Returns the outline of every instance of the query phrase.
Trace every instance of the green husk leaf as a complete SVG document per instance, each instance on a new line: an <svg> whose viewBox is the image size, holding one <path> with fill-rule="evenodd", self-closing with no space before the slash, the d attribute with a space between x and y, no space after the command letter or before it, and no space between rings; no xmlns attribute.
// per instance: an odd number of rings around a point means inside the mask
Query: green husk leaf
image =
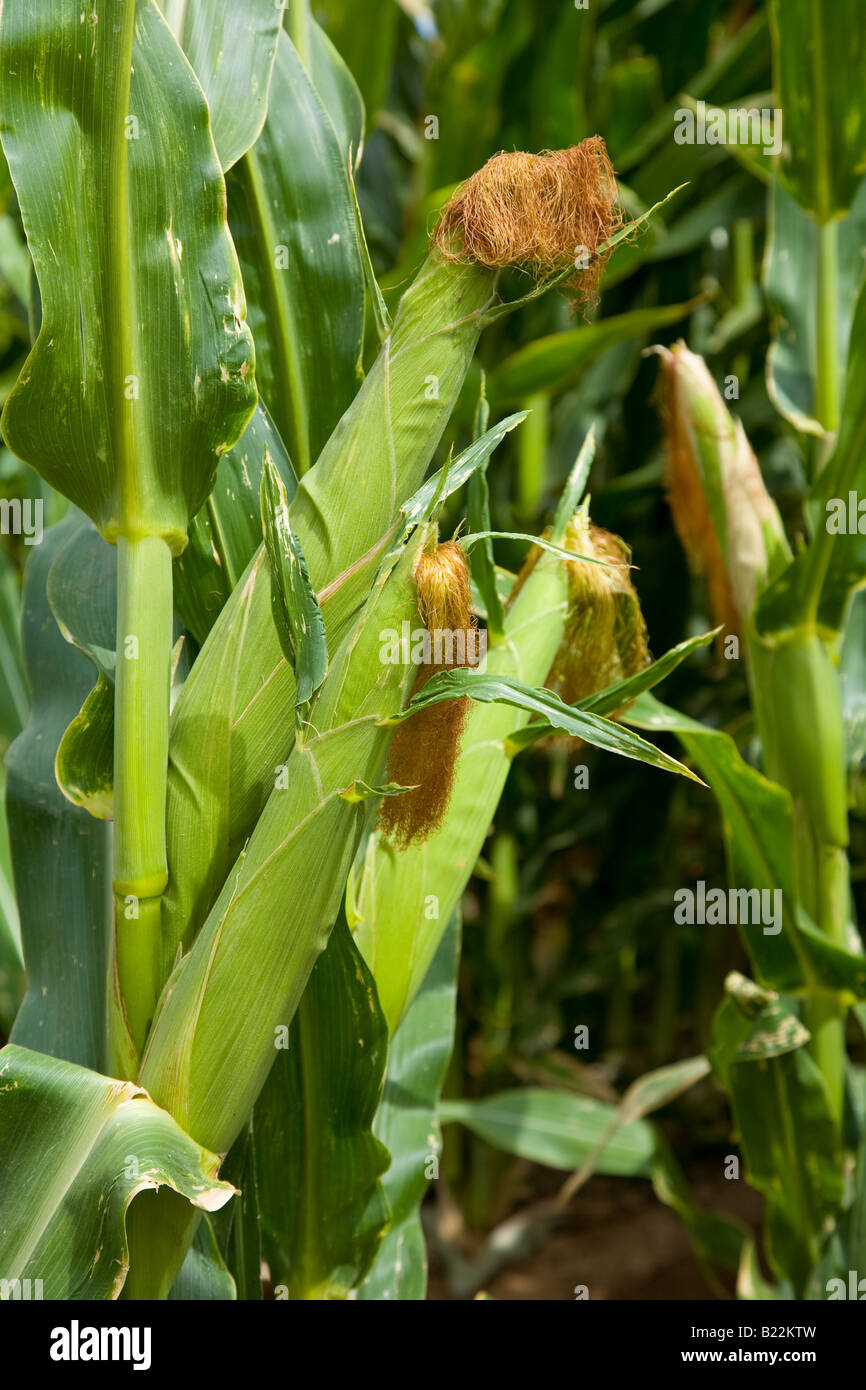
<svg viewBox="0 0 866 1390"><path fill-rule="evenodd" d="M261 399L240 441L220 459L214 489L191 524L188 547L174 562L174 609L201 646L221 611L262 542L261 483L264 454L267 449L276 466L290 502L298 485L289 456Z"/></svg>
<svg viewBox="0 0 866 1390"><path fill-rule="evenodd" d="M341 793L342 799L351 803L355 803L371 799L377 799L383 796L397 796L414 789L413 788L390 782L377 786L371 786L359 779L355 779L351 785Z"/></svg>
<svg viewBox="0 0 866 1390"><path fill-rule="evenodd" d="M296 705L309 701L324 679L329 663L324 621L310 581L305 559L297 536L292 528L286 489L267 449L264 458L261 487L262 520L266 546L271 565L273 610L284 654L294 670L296 682Z"/></svg>
<svg viewBox="0 0 866 1390"><path fill-rule="evenodd" d="M456 491L471 477L476 470L484 466L492 453L506 435L526 419L528 411L520 411L509 416L487 431L456 458L428 478L421 487L402 504L401 513L407 524L414 524L426 517L434 503L439 504Z"/></svg>
<svg viewBox="0 0 866 1390"><path fill-rule="evenodd" d="M375 977L380 1000L393 1036L425 979L479 856L512 763L505 739L519 722L527 723L530 715L499 704L472 703L469 708L455 764L451 797L441 823L423 842L398 850L377 832L369 840L353 881L355 938ZM565 621L567 585L565 568L553 557L544 553L506 613L505 639L487 652L487 670L515 675L527 681L543 681L562 640Z"/></svg>
<svg viewBox="0 0 866 1390"><path fill-rule="evenodd" d="M453 913L418 993L390 1043L384 1090L374 1124L374 1132L391 1153L391 1165L382 1180L391 1211L391 1224L370 1271L349 1298L365 1301L403 1300L422 1301L427 1295L427 1258L419 1208L432 1176L437 1173L443 1140L436 1112L453 1044L460 937L459 914Z"/></svg>
<svg viewBox="0 0 866 1390"><path fill-rule="evenodd" d="M503 634L505 622L504 607L497 588L493 550L490 537L490 507L489 492L485 468L473 472L468 481L468 516L470 528L486 536L484 544L477 548L472 557L472 576L482 597L486 613L489 640L495 643ZM487 414L486 401L482 398L479 417Z"/></svg>
<svg viewBox="0 0 866 1390"><path fill-rule="evenodd" d="M369 973L341 916L314 968L294 1018L285 1047L281 1048L255 1109L257 1184L261 1211L264 1250L277 1296L293 1299L342 1299L372 1265L390 1214L380 1180L390 1161L388 1151L372 1131L381 1092L387 1053L387 1030Z"/></svg>
<svg viewBox="0 0 866 1390"><path fill-rule="evenodd" d="M274 1040L291 1021L310 974L337 917L347 876L367 814L366 801L350 805L340 795L355 778L376 786L382 774L391 737L380 721L393 701L406 699L415 668L379 662L380 630L411 619L417 611L413 569L428 534L420 529L391 572L382 578L335 657L305 721L252 834L206 920L163 995L142 1064L141 1083L201 1142L221 1152L227 1149L246 1122L275 1057ZM236 1025L227 1032L223 1024L230 1011ZM378 682L370 684L371 668L381 672Z"/></svg>

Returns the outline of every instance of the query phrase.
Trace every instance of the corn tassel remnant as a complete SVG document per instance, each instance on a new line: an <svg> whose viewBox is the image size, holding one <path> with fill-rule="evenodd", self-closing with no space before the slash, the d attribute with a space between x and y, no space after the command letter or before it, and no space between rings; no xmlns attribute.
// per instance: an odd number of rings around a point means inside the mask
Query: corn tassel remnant
<svg viewBox="0 0 866 1390"><path fill-rule="evenodd" d="M575 303L582 306L594 299L607 257L600 249L622 224L614 172L602 137L591 136L572 148L535 154L517 151L497 153L458 189L444 209L433 238L445 259L476 262L491 268L519 265L540 282L574 265L568 284Z"/></svg>
<svg viewBox="0 0 866 1390"><path fill-rule="evenodd" d="M387 780L413 789L384 801L379 816L380 831L397 846L405 849L413 842L425 840L440 825L449 801L454 780L456 756L466 721L470 700L466 697L439 702L417 713L398 728L392 741L387 768ZM468 567L462 547L450 540L421 556L415 570L419 611L432 640L444 633L464 640L445 644L431 640L431 653L438 652L442 660L421 664L411 694L416 694L437 671L473 664L467 657L478 648L474 642L475 624L470 611L471 595Z"/></svg>

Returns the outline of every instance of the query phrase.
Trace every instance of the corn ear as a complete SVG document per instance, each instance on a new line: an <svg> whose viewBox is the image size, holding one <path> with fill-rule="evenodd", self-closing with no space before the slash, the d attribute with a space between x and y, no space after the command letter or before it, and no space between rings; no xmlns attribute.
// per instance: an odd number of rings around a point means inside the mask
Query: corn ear
<svg viewBox="0 0 866 1390"><path fill-rule="evenodd" d="M625 542L591 522L586 503L573 516L566 529L562 544L578 558L568 564L568 614L563 638L545 682L547 687L570 705L641 671L649 662L648 637L638 595L631 579L631 553ZM521 586L543 552L534 546L516 583Z"/></svg>
<svg viewBox="0 0 866 1390"><path fill-rule="evenodd" d="M434 251L403 298L395 323L360 391L313 468L304 477L288 512L322 608L329 651L336 651L370 588L390 539L395 536L400 506L420 485L451 414L472 358L493 288L495 273L475 265L453 265ZM259 549L219 617L176 704L171 727L167 819L170 883L164 903L164 970L168 968L179 940L191 942L263 805L294 725L295 679L282 651L271 613L271 582L265 550ZM274 744L274 730L285 730L283 742ZM225 690L233 692L227 708Z"/></svg>
<svg viewBox="0 0 866 1390"><path fill-rule="evenodd" d="M663 402L667 439L667 485L675 524L686 553L697 570L706 576L716 621L741 632L752 613L759 593L779 574L791 558L781 518L764 485L760 469L740 421L732 419L703 359L680 342L671 349L659 348L663 370Z"/></svg>
<svg viewBox="0 0 866 1390"><path fill-rule="evenodd" d="M381 630L418 619L412 569L427 535L421 527L387 578L380 578L358 622L340 647L244 852L239 857L192 948L175 971L164 992L142 1064L141 1081L156 1101L171 1112L189 1133L208 1136L215 1152L225 1152L248 1116L274 1059L281 1028L288 1026L316 959L327 943L367 812L365 798L357 798L362 783L373 791L380 780L392 731L379 723L403 705L415 670L411 665L381 662Z"/></svg>
<svg viewBox="0 0 866 1390"><path fill-rule="evenodd" d="M505 743L510 732L528 723L529 715L501 705L471 704L457 760L450 803L441 824L424 842L399 850L380 834L371 836L352 888L351 914L357 942L375 977L380 1001L392 1035L419 988L471 874L502 793L512 759ZM563 638L567 604L566 566L546 551L508 608L503 640L488 651L486 669L537 685L543 683Z"/></svg>

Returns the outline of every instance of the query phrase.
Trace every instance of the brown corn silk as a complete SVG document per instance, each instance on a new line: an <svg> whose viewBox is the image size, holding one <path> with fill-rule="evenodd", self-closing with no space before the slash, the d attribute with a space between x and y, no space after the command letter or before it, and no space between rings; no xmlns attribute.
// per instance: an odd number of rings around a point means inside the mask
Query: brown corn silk
<svg viewBox="0 0 866 1390"><path fill-rule="evenodd" d="M391 745L387 770L388 780L413 789L400 795L384 799L378 823L383 834L401 848L426 839L439 825L450 801L457 755L468 712L468 697L439 702L419 712L398 727ZM450 540L421 555L415 570L419 611L430 636L431 661L421 663L411 694L416 694L436 672L468 664L476 628L470 611L471 597L469 574L464 552L458 543ZM435 638L444 634L463 634L463 650L467 660L457 661L458 645L441 643L441 660L436 660Z"/></svg>
<svg viewBox="0 0 866 1390"><path fill-rule="evenodd" d="M568 610L563 638L544 684L571 705L641 670L650 660L646 627L637 593L631 579L631 551L622 539L592 523L583 508L570 520L562 546L575 553L576 558L566 564L568 579ZM536 545L530 552L513 591L518 593L544 552Z"/></svg>
<svg viewBox="0 0 866 1390"><path fill-rule="evenodd" d="M741 630L740 618L720 542L708 503L680 400L681 383L677 370L677 361L673 354L663 352L660 394L662 420L665 432L666 456L665 486L675 528L692 570L706 580L713 619L727 631L739 634ZM723 632L717 641L723 641Z"/></svg>
<svg viewBox="0 0 866 1390"><path fill-rule="evenodd" d="M608 255L600 249L622 223L614 171L602 137L593 135L572 148L535 154L517 151L497 153L458 189L445 208L433 238L446 260L474 261L493 269L517 264L540 281L574 266L568 285L576 305L593 300Z"/></svg>

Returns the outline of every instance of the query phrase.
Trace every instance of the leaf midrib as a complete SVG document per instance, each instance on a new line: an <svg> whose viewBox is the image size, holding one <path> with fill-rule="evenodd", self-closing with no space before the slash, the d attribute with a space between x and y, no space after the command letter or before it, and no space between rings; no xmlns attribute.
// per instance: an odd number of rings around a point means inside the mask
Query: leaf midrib
<svg viewBox="0 0 866 1390"><path fill-rule="evenodd" d="M132 63L137 0L125 0L123 12L122 67L117 87L117 104L110 117L110 141L108 157L108 218L106 287L109 291L108 342L110 425L117 468L120 520L120 533L129 535L135 512L135 446L134 413L124 396L124 383L128 375L134 375L135 352L131 328L135 321L133 295L129 195L129 142L126 137L125 123L130 107Z"/></svg>
<svg viewBox="0 0 866 1390"><path fill-rule="evenodd" d="M307 401L299 375L300 348L297 330L285 284L286 277L276 270L273 250L281 243L269 209L258 155L253 150L242 160L250 212L255 224L259 246L266 248L266 254L259 257L258 269L262 285L262 301L272 309L277 330L271 334L271 349L275 358L276 376L285 382L290 399L294 429L290 452L299 477L308 471L312 462L310 455Z"/></svg>

